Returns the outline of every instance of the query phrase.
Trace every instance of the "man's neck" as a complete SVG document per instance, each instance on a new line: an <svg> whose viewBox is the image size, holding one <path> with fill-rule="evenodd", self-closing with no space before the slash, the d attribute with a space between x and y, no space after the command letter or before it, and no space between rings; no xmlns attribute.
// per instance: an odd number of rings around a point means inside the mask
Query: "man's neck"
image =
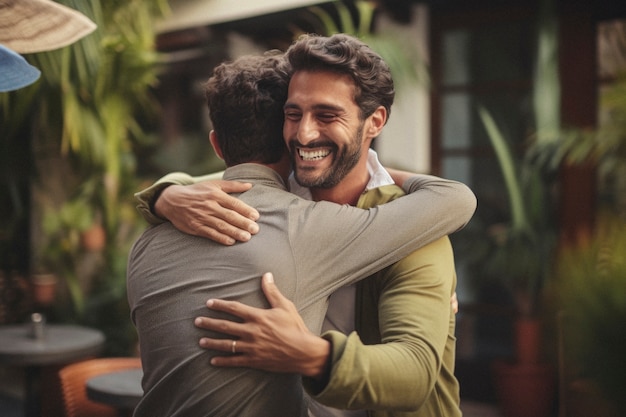
<svg viewBox="0 0 626 417"><path fill-rule="evenodd" d="M288 179L291 173L291 164L289 155L285 152L281 160L275 163L271 163L267 164L263 163L259 163L260 165L264 165L272 169L278 173L282 178L285 184L288 184Z"/></svg>

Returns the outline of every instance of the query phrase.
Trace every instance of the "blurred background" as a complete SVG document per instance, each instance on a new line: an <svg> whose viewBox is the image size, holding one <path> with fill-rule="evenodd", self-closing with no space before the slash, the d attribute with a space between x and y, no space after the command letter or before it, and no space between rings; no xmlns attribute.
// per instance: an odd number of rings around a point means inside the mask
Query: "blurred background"
<svg viewBox="0 0 626 417"><path fill-rule="evenodd" d="M135 353L136 335L130 321L125 291L125 269L129 247L146 225L134 209L133 194L172 170L198 175L224 169L206 139L210 128L202 86L218 63L241 55L272 49L285 50L298 34L347 32L361 37L390 63L398 91L390 122L373 145L386 166L439 175L467 183L478 197L478 210L466 229L452 236L458 271L457 373L464 402L505 417L620 416L626 387L626 251L626 3L613 0L384 0L373 1L183 0L61 0L92 19L99 28L81 40L59 50L24 55L42 74L41 79L27 88L0 95L0 325L22 323L35 311L45 313L49 322L80 324L101 330L107 336L103 356L129 356ZM0 384L0 396L22 396L19 384ZM3 382L20 375L9 364L0 369ZM544 403L525 408L534 399ZM528 400L514 394L531 394Z"/></svg>

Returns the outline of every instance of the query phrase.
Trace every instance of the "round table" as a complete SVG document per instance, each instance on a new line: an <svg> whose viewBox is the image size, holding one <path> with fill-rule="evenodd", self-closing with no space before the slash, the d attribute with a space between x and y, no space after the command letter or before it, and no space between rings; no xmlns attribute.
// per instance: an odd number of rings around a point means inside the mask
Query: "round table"
<svg viewBox="0 0 626 417"><path fill-rule="evenodd" d="M87 396L90 400L106 404L114 407L119 410L121 415L125 411L130 411L134 409L140 400L143 394L141 383L143 372L141 368L110 372L93 377L87 380L86 385Z"/></svg>
<svg viewBox="0 0 626 417"><path fill-rule="evenodd" d="M46 324L43 331L43 337L35 338L32 333L32 323L18 325L6 325L0 326L0 363L12 366L22 366L26 369L25 412L26 417L41 415L41 395L39 383L42 367L48 365L61 365L98 355L103 347L105 340L104 334L98 330L74 325Z"/></svg>

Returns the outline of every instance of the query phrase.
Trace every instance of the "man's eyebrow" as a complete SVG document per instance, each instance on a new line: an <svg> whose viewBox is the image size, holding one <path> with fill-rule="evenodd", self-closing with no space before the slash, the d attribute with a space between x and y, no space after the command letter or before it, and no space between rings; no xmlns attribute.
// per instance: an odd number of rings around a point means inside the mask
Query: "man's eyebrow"
<svg viewBox="0 0 626 417"><path fill-rule="evenodd" d="M340 112L344 112L345 110L343 107L330 104L321 103L313 106L312 105L313 110L320 111L318 110L329 111ZM298 109L302 108L298 105L294 103L287 102L284 106L284 110L291 109Z"/></svg>

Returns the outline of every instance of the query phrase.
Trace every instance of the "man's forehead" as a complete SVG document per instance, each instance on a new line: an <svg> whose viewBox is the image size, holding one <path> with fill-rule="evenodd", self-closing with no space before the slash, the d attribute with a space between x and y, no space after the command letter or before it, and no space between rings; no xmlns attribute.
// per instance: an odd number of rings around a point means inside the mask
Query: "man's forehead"
<svg viewBox="0 0 626 417"><path fill-rule="evenodd" d="M295 78L299 76L314 76L318 75L324 77L328 79L332 79L338 82L340 81L350 85L355 86L355 83L353 79L349 74L342 72L333 70L329 68L314 68L310 69L303 69L295 71L291 74L290 83Z"/></svg>
<svg viewBox="0 0 626 417"><path fill-rule="evenodd" d="M314 98L316 102L331 104L347 100L356 105L355 98L355 92L356 86L353 79L349 75L329 70L319 69L314 70L301 70L294 72L290 81L287 102L290 100L309 100Z"/></svg>

